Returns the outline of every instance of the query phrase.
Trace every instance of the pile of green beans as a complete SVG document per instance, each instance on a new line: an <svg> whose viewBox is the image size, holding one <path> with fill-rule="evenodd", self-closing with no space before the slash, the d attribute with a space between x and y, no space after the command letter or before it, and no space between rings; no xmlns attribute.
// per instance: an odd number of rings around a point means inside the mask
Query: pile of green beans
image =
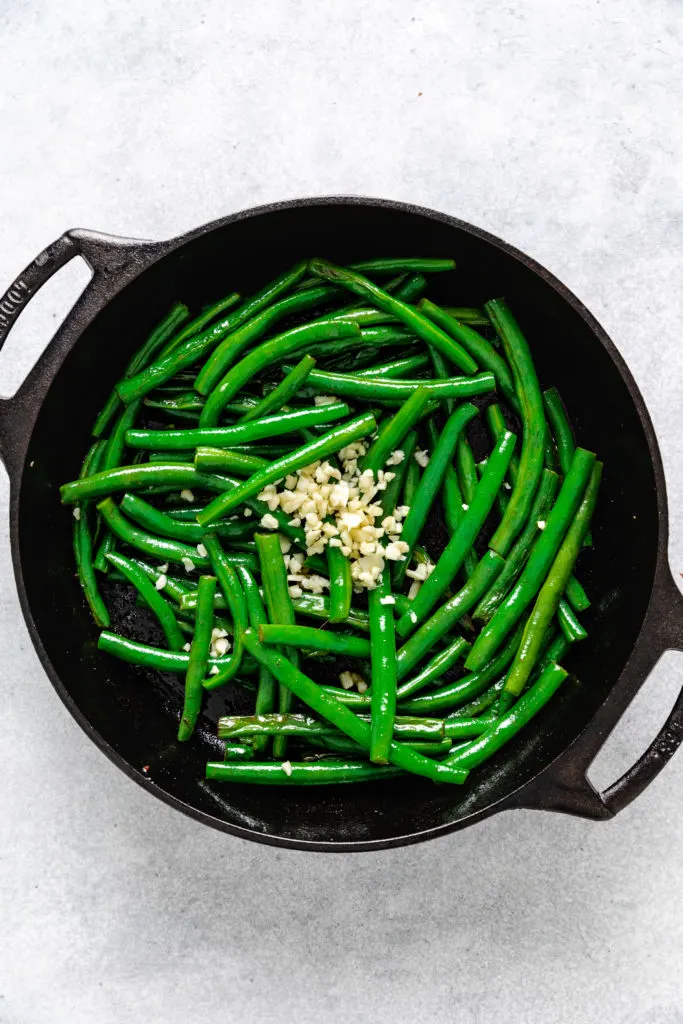
<svg viewBox="0 0 683 1024"><path fill-rule="evenodd" d="M578 446L557 387L541 388L529 343L505 299L493 299L481 307L442 305L425 295L436 275L446 292L456 266L451 259L395 257L339 266L320 258L301 260L246 298L233 291L201 311L177 302L127 363L92 427L93 441L60 496L73 512L73 547L78 578L99 634L102 655L185 680L177 702L177 742L224 743L223 759L207 763L206 779L231 783L296 786L375 781L413 774L437 782L461 784L548 704L569 673L560 663L588 633L582 617L592 603L574 571L580 554L592 545L602 465L592 452ZM375 579L362 581L341 542L306 552L305 522L271 502L272 492L324 460L341 472L345 449L361 442L358 471L383 484L373 499L376 525L392 517L372 550L384 556ZM207 691L227 703L215 730L205 712ZM141 608L143 635L129 636L130 595ZM287 553L296 558L310 590L292 584Z"/></svg>

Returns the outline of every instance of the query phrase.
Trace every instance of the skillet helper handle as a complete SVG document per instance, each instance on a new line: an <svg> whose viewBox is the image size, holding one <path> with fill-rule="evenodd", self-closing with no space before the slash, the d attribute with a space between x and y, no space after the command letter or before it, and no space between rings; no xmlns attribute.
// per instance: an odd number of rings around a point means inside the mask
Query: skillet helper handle
<svg viewBox="0 0 683 1024"><path fill-rule="evenodd" d="M146 255L157 247L157 243L141 240L109 235L85 229L71 229L49 245L22 271L0 299L0 351L14 324L30 300L54 274L76 256L81 256L93 272L93 282L103 283L104 298L109 298L115 289L115 278L129 265L144 259Z"/></svg>
<svg viewBox="0 0 683 1024"><path fill-rule="evenodd" d="M92 277L66 319L48 346L42 358L43 372L37 375L34 367L12 398L0 400L0 456L10 474L20 456L30 423L24 422L28 396L41 401L50 379L50 361L57 367L70 347L69 332L73 332L74 320L82 324L90 322L127 281L142 268L155 260L164 249L164 244L104 234L84 229L71 229L45 248L18 276L0 299L0 351L6 341L14 325L31 299L52 276L76 256L81 256L92 271Z"/></svg>
<svg viewBox="0 0 683 1024"><path fill-rule="evenodd" d="M73 237L71 232L67 232L43 250L19 275L6 291L0 300L0 350L4 344L14 324L27 304L40 288L62 267L81 251L77 239Z"/></svg>
<svg viewBox="0 0 683 1024"><path fill-rule="evenodd" d="M683 741L683 692L682 688L665 723L648 748L624 774L601 794L602 800L611 815L618 813L640 795L669 762ZM657 638L659 645L658 657L668 650L683 651L683 597L667 568L668 590L659 602Z"/></svg>
<svg viewBox="0 0 683 1024"><path fill-rule="evenodd" d="M597 735L584 734L585 742L579 741L553 766L510 802L510 806L559 811L594 820L608 820L638 797L666 765L683 741L683 688L664 725L647 749L623 775L603 792L596 790L587 776L587 771L623 711L615 715L608 700L598 713L594 722ZM672 577L668 565L664 564L659 570L642 635L644 639L631 657L637 659L628 687L628 699L632 699L666 650L683 650L683 597Z"/></svg>

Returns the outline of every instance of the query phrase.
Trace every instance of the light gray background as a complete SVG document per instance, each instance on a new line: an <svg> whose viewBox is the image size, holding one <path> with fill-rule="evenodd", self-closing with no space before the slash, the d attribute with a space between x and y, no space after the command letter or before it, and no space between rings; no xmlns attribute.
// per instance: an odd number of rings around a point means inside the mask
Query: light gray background
<svg viewBox="0 0 683 1024"><path fill-rule="evenodd" d="M537 257L577 293L611 333L645 394L661 441L672 508L671 568L683 571L682 324L682 9L678 0L587 0L556 5L545 0L452 0L184 1L0 0L0 206L2 213L0 280L5 285L45 244L73 225L144 237L166 237L244 206L305 194L362 193L423 203L482 225ZM6 1024L135 1024L139 1022L440 1022L679 1024L683 1021L683 825L679 814L683 755L618 820L602 825L533 812L502 815L473 829L420 847L350 857L281 852L216 834L152 799L127 780L86 740L58 701L32 649L16 599L5 530L0 543L0 654L3 666L0 772L0 1022ZM664 718L682 673L679 655L665 656L592 775L600 783L610 782L644 746ZM72 266L26 315L0 360L3 393L16 387L88 276Z"/></svg>

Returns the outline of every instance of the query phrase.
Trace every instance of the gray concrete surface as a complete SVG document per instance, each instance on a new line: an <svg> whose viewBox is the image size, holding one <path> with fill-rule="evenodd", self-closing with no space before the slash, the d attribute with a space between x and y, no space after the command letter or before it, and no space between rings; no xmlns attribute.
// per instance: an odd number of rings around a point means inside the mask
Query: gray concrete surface
<svg viewBox="0 0 683 1024"><path fill-rule="evenodd" d="M683 571L682 302L683 159L681 6L676 0L454 2L257 0L253 3L0 0L0 210L0 282L7 282L42 246L73 224L159 239L247 205L304 194L365 193L424 203L478 223L533 254L576 291L612 334L643 390L661 440L672 506L671 567ZM3 669L0 764L0 1024L104 1024L238 1022L419 1022L466 1024L681 1024L683 1020L683 826L680 813L683 761L681 754L637 802L606 826L532 812L510 814L432 844L374 855L332 857L277 852L215 834L151 799L115 770L87 741L54 695L31 646L15 595L5 529L0 544L0 654ZM681 657L664 657L592 774L600 784L610 782L644 746L665 716L681 678ZM2 392L17 386L82 284L84 273L72 268L27 315L0 359Z"/></svg>

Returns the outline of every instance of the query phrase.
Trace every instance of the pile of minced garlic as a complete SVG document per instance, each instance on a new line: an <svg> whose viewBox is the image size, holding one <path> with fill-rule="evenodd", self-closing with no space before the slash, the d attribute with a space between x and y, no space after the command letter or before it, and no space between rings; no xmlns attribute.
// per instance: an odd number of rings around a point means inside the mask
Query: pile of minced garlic
<svg viewBox="0 0 683 1024"><path fill-rule="evenodd" d="M410 545L401 540L402 521L410 511L409 506L400 506L387 517L376 498L396 475L389 469L379 470L376 479L372 470L361 471L358 464L369 448L363 441L356 441L337 452L340 469L326 461L317 461L264 488L257 496L271 510L262 517L260 525L267 529L278 530L278 521L271 513L278 509L291 516L290 525L304 528L307 556L324 553L326 546L338 547L350 561L353 583L356 590L376 588L386 560L396 561L405 560ZM319 593L329 585L326 579L303 571L303 553L288 554L292 543L281 537L292 597L300 597L303 589ZM403 450L396 450L387 458L386 467L399 465L405 457ZM417 581L426 578L427 566L420 566L406 573ZM426 465L427 452L420 452L420 465Z"/></svg>

